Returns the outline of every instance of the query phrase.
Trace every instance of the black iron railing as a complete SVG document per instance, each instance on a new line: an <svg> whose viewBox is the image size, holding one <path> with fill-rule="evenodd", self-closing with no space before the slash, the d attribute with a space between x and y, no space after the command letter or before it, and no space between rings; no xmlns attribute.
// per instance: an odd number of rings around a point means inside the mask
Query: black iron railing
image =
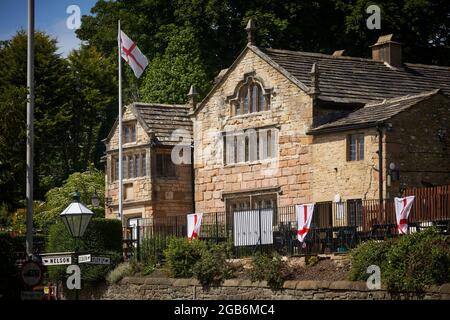
<svg viewBox="0 0 450 320"><path fill-rule="evenodd" d="M247 246L234 246L234 252L236 256L241 256L251 254L256 250L269 251L275 250L282 254L289 255L334 252L343 252L355 247L362 241L373 239L381 240L397 236L398 232L396 227L395 206L393 200L349 200L341 202L323 202L315 204L313 218L308 235L302 244L297 239L297 226L295 206L277 207L273 209L272 227L273 237L273 243L269 244L258 243ZM152 251L155 257L160 257L169 237L185 237L187 233L187 220L186 215L164 217L154 217L140 220L137 229L127 233L128 242L140 258L143 251ZM409 227L411 233L433 225L439 226L443 232L448 233L450 228L450 196L446 194L433 194L416 196L409 218ZM202 224L199 236L201 240L215 242L234 241L234 212L213 212L203 214Z"/></svg>

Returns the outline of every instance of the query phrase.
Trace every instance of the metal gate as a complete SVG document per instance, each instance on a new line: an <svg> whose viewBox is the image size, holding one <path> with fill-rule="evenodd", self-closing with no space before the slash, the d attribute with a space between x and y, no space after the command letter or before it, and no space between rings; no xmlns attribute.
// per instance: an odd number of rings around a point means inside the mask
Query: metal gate
<svg viewBox="0 0 450 320"><path fill-rule="evenodd" d="M257 209L255 210L243 210L234 212L234 224L233 228L234 234L234 246L253 246L259 244L273 244L273 209Z"/></svg>

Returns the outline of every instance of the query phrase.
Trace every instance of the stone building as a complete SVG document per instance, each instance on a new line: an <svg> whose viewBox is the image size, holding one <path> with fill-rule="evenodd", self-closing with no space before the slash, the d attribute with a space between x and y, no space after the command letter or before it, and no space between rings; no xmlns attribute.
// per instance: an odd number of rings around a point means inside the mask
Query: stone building
<svg viewBox="0 0 450 320"><path fill-rule="evenodd" d="M125 216L168 215L190 213L194 207L196 212L212 212L229 211L241 208L281 207L308 202L354 201L395 197L405 187L450 184L450 67L445 67L404 63L401 59L401 45L392 40L392 35L381 37L372 48L372 59L346 57L339 50L332 55L260 48L254 44L254 26L251 21L247 27L248 44L230 67L219 74L212 89L201 102L197 104L195 92L191 89L189 106L173 106L134 104L126 108L124 127L129 123L136 125L136 141L124 145L125 153L146 155L146 176L124 180L125 195L132 194L132 199L125 198ZM194 143L193 173L189 165L176 165L177 179L159 178L159 170L166 170L158 162L160 154L168 153L179 140L170 138L170 132L179 128L193 133ZM117 212L117 183L114 172L117 150L117 134L115 126L107 140L107 196L113 200L108 212L113 217Z"/></svg>
<svg viewBox="0 0 450 320"><path fill-rule="evenodd" d="M254 208L272 206L282 207L300 203L392 198L406 187L450 184L450 99L450 68L406 63L401 62L401 45L392 40L392 35L380 37L377 43L372 46L373 59L365 59L342 56L342 50L331 55L258 48L254 43L252 23L248 25L249 43L231 66L222 72L214 87L193 112L195 151L195 199L197 212L229 211L238 208Z"/></svg>
<svg viewBox="0 0 450 320"><path fill-rule="evenodd" d="M154 216L169 216L193 211L192 167L188 162L177 165L172 161L172 152L175 145L179 146L191 139L192 131L192 124L188 115L189 107L182 105L170 105L135 103L124 107L123 119L123 211L129 225L139 218L148 218ZM106 216L112 218L118 218L118 173L119 169L118 154L118 124L116 121L109 135L105 140L106 148ZM191 150L189 141L186 149Z"/></svg>

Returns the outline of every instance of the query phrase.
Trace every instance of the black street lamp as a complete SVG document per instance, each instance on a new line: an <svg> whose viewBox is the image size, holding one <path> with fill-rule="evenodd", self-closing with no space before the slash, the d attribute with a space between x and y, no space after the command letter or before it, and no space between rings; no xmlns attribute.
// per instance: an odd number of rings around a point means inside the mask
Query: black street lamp
<svg viewBox="0 0 450 320"><path fill-rule="evenodd" d="M83 204L80 201L80 193L77 191L72 194L74 200L60 215L61 218L71 236L75 238L75 262L78 266L78 242L77 240L83 236L90 221L94 213L90 210ZM78 300L78 288L76 291L76 300Z"/></svg>
<svg viewBox="0 0 450 320"><path fill-rule="evenodd" d="M73 193L73 197L74 201L59 215L70 233L74 238L80 238L83 236L86 229L94 213L90 210L83 204L80 201L80 193L77 191Z"/></svg>
<svg viewBox="0 0 450 320"><path fill-rule="evenodd" d="M98 195L96 191L94 191L94 192L91 199L92 203L92 205L94 208L98 208L100 204L100 201Z"/></svg>

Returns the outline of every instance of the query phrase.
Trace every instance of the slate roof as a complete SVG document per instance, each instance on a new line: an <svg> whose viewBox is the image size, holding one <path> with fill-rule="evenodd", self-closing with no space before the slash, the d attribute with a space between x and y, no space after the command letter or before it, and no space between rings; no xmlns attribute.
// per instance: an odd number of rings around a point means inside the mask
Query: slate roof
<svg viewBox="0 0 450 320"><path fill-rule="evenodd" d="M176 137L172 137L173 132L178 129L182 129L181 134L177 134L178 137L183 137L192 139L192 122L188 114L189 112L189 106L185 105L150 104L144 103L133 103L132 106L138 119L145 123L144 127L149 134L153 136L157 144L166 145L174 145L180 142L181 139L176 139Z"/></svg>
<svg viewBox="0 0 450 320"><path fill-rule="evenodd" d="M270 59L282 71L286 71L297 80L308 87L311 87L311 78L309 73L313 64L316 63L320 71L319 82L319 88L321 92L318 98L324 101L351 103L366 103L387 98L391 98L411 94L415 94L441 88L444 94L450 97L450 67L405 63L402 68L394 68L381 61L359 58L273 49L263 49L251 46L252 51L261 53Z"/></svg>
<svg viewBox="0 0 450 320"><path fill-rule="evenodd" d="M440 93L440 89L436 90L430 91L414 95L409 95L395 98L387 99L382 102L368 104L362 108L350 113L346 116L335 121L324 124L310 130L309 133L315 134L316 133L322 133L352 128L363 128L373 126L384 121L413 106L422 101L426 100L435 95Z"/></svg>

